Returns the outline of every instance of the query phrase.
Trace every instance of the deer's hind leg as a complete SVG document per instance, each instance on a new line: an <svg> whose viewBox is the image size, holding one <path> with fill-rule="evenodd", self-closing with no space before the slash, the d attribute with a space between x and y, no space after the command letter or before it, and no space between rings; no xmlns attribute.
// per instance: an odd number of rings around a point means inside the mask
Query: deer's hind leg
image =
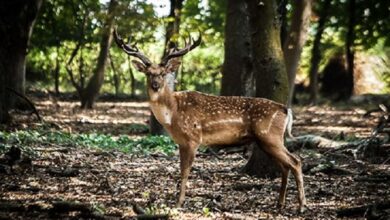
<svg viewBox="0 0 390 220"><path fill-rule="evenodd" d="M281 168L282 178L281 187L279 193L278 207L280 208L284 208L285 204L286 193L287 191L288 177L290 170L289 168L284 165L280 163L278 163L280 168Z"/></svg>
<svg viewBox="0 0 390 220"><path fill-rule="evenodd" d="M280 207L284 206L285 199L287 188L288 176L290 169L294 176L296 183L298 191L299 211L303 213L306 202L305 198L303 182L303 177L301 167L301 162L299 158L292 154L286 149L284 145L283 136L277 137L269 135L268 136L260 135L258 137L262 147L264 151L268 153L279 165L281 169L282 173L282 181L280 190L279 201L279 205Z"/></svg>

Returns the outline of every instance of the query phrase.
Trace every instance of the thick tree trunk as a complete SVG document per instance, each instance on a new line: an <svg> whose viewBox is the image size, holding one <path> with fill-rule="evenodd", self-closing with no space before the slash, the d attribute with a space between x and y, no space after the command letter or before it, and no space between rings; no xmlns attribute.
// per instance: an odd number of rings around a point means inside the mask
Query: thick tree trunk
<svg viewBox="0 0 390 220"><path fill-rule="evenodd" d="M321 60L321 52L320 48L322 35L325 28L325 23L328 17L328 11L331 1L332 0L325 0L323 7L322 5L322 10L320 13L320 18L318 22L317 31L314 40L312 49L311 64L309 74L310 84L309 82L310 96L310 102L315 105L317 104L318 90L318 72L319 64Z"/></svg>
<svg viewBox="0 0 390 220"><path fill-rule="evenodd" d="M310 18L312 5L312 0L297 0L293 2L293 8L292 19L289 33L288 34L287 39L284 43L283 47L284 57L286 64L287 76L288 74L289 87L288 106L292 105L293 96L294 92L295 82L296 73L298 68L302 50L303 46L306 41L307 37L308 27L310 22Z"/></svg>
<svg viewBox="0 0 390 220"><path fill-rule="evenodd" d="M256 96L270 99L284 104L287 102L288 92L288 82L285 64L284 62L280 39L280 21L276 12L276 2L272 0L265 0L260 2L256 0L245 0L248 4L250 30L251 36L254 71L256 76ZM254 174L261 177L275 177L278 173L279 169L275 164L259 147L255 147L252 155L248 162L244 168L244 171L250 174Z"/></svg>
<svg viewBox="0 0 390 220"><path fill-rule="evenodd" d="M354 29L356 21L355 20L356 0L349 0L348 9L349 14L348 27L347 35L346 40L346 51L347 65L348 79L347 84L351 90L349 96L351 96L353 92L354 84L353 86L354 78L354 47L355 31Z"/></svg>
<svg viewBox="0 0 390 220"><path fill-rule="evenodd" d="M225 54L223 68L222 72L221 95L234 96L255 96L255 76L253 70L251 44L251 40L249 30L249 18L247 8L247 3L244 1L229 0L227 7L225 33Z"/></svg>
<svg viewBox="0 0 390 220"><path fill-rule="evenodd" d="M8 114L9 107L5 101L7 97L6 96L6 89L4 85L6 84L5 77L2 66L0 64L0 124L6 123L10 122L11 119L9 113Z"/></svg>
<svg viewBox="0 0 390 220"><path fill-rule="evenodd" d="M166 28L165 45L164 53L163 54L163 58L172 48L176 47L174 42L175 40L178 36L180 28L180 18L184 0L170 0L170 14L168 15L169 21ZM160 124L159 123L151 111L150 124L150 133L153 135L165 135L167 134L162 125ZM174 77L170 77L170 81L168 83L173 91L174 89L175 91L175 82L174 84L176 73L172 73Z"/></svg>
<svg viewBox="0 0 390 220"><path fill-rule="evenodd" d="M288 25L287 12L287 8L288 0L280 0L279 3L278 9L277 11L280 17L281 24L280 37L281 41L281 45L284 45L287 38Z"/></svg>
<svg viewBox="0 0 390 220"><path fill-rule="evenodd" d="M100 50L99 54L96 68L93 75L90 79L87 86L83 91L81 95L81 108L87 109L85 108L92 109L94 102L98 95L102 84L103 86L105 69L107 65L107 61L109 50L112 40L112 35L115 9L117 4L116 0L110 0L109 7L106 20L105 25L103 29L102 38L100 45Z"/></svg>
<svg viewBox="0 0 390 220"><path fill-rule="evenodd" d="M261 5L257 0L247 0L250 18L250 30L252 34L251 40L252 42L252 48L254 69L256 76L256 96L270 99L284 104L287 102L288 90L288 83L285 64L280 42L280 25L278 17L276 15L276 4L273 0L261 1Z"/></svg>
<svg viewBox="0 0 390 220"><path fill-rule="evenodd" d="M29 1L15 0L13 1L1 1L0 6L0 57L0 75L2 75L0 81L1 85L0 94L1 103L0 114L0 123L9 121L8 110L15 107L15 96L7 94L6 86L24 95L25 85L25 64L29 40L31 35L35 19L42 4L42 0L31 0Z"/></svg>

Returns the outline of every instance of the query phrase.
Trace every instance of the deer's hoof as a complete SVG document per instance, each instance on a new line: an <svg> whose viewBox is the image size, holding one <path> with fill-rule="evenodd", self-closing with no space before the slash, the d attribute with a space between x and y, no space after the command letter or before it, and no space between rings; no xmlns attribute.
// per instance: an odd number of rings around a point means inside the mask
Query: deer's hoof
<svg viewBox="0 0 390 220"><path fill-rule="evenodd" d="M298 210L299 215L300 214L302 214L306 211L306 207L304 206L300 206Z"/></svg>

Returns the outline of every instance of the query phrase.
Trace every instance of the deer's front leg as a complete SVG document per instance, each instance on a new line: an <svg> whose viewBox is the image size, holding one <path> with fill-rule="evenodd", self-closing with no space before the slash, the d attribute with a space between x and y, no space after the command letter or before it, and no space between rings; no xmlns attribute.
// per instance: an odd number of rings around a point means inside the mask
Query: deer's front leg
<svg viewBox="0 0 390 220"><path fill-rule="evenodd" d="M197 148L197 145L193 144L190 144L186 145L180 145L179 147L180 159L181 179L180 192L177 207L181 207L184 202L186 186L190 172L192 164L194 160Z"/></svg>

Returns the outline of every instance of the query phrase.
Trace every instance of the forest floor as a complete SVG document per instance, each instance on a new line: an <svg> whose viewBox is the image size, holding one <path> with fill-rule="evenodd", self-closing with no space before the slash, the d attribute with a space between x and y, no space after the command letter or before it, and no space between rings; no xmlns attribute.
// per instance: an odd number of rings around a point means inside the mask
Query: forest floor
<svg viewBox="0 0 390 220"><path fill-rule="evenodd" d="M171 219L309 219L362 218L369 216L380 216L385 214L367 206L377 204L376 209L386 206L388 211L390 200L390 149L389 144L378 143L368 158L356 158L353 153L353 147L338 151L329 146L301 147L294 152L302 157L308 211L302 214L297 213L297 192L294 179L290 176L285 210L280 211L276 208L280 179L263 179L249 176L240 172L247 160L242 153L217 153L217 155L200 152L197 157L190 176L190 181L184 206L179 209L174 208L177 195L179 179L179 161L177 151L172 157L162 154L134 155L115 150L103 150L98 148L41 142L27 146L34 152L31 158L31 166L6 170L6 165L0 166L0 219L73 218L124 219L137 217L165 217L167 213ZM36 99L34 101L45 123L37 123L34 116L15 115L16 122L12 130L24 130L42 128L72 133L101 133L115 136L126 135L134 139L147 135L145 129L149 115L148 104L144 102L98 102L94 110L82 111L77 107L78 103L70 101L55 101L48 99ZM318 107L296 107L293 134L297 136L309 134L318 135L336 141L360 141L368 138L378 119L375 114L370 118L364 118L365 109L341 107L320 106ZM349 210L343 215L342 209L362 206L361 209ZM28 157L28 152L22 152Z"/></svg>

